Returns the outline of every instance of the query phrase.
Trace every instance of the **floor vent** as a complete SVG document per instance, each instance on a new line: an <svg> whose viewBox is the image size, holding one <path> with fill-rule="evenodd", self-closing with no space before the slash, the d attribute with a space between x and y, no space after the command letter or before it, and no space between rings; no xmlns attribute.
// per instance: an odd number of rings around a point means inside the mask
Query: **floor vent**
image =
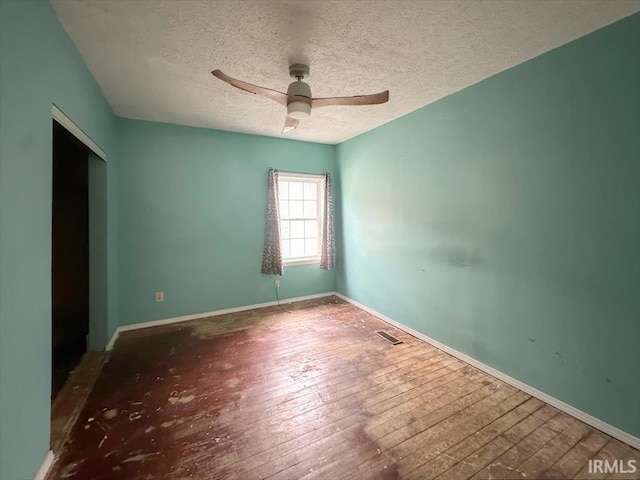
<svg viewBox="0 0 640 480"><path fill-rule="evenodd" d="M378 335L388 341L392 344L394 345L403 343L402 341L396 338L388 333L384 331L383 332L382 330L374 332Z"/></svg>

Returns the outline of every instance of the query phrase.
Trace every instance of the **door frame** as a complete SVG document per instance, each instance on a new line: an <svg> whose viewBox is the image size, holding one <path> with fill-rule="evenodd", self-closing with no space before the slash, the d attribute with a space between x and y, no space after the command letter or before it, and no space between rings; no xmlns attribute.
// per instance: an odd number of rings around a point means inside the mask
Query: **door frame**
<svg viewBox="0 0 640 480"><path fill-rule="evenodd" d="M54 104L52 106L52 118L57 121L100 158L106 162L107 160L107 156L105 152L75 123Z"/></svg>

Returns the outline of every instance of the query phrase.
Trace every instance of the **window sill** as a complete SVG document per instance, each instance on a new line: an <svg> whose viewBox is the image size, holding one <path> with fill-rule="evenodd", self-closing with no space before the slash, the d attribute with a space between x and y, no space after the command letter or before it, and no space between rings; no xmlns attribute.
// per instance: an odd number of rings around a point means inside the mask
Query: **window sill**
<svg viewBox="0 0 640 480"><path fill-rule="evenodd" d="M283 265L286 266L307 265L314 264L320 264L320 257L310 257L312 258L307 258L291 259L283 260Z"/></svg>

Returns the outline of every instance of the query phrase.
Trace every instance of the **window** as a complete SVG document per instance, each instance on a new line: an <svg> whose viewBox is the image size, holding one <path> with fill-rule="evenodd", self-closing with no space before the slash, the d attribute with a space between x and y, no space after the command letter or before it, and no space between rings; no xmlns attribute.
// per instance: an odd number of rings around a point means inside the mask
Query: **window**
<svg viewBox="0 0 640 480"><path fill-rule="evenodd" d="M285 265L320 263L321 248L322 218L324 196L322 190L323 176L317 175L291 174L280 172L278 180L278 188L281 225L281 243L282 258Z"/></svg>

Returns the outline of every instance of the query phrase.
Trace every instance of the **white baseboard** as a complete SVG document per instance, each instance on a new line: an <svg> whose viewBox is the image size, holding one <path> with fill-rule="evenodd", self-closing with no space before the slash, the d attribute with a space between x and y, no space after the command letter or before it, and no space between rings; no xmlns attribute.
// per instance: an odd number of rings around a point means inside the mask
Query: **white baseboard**
<svg viewBox="0 0 640 480"><path fill-rule="evenodd" d="M120 333L127 331L147 328L192 320L197 319L250 310L277 305L278 301L272 301L263 303L225 309L170 318L151 321L121 326L116 329L111 339L104 349L108 351L112 349ZM280 300L280 304L287 304L300 301L336 295L336 292L327 292L323 293L284 299Z"/></svg>
<svg viewBox="0 0 640 480"><path fill-rule="evenodd" d="M469 356L443 344L388 317L340 293L334 293L340 298L352 304L409 334L424 341L469 364L529 394L601 431L635 448L640 450L640 439L578 409L514 378Z"/></svg>
<svg viewBox="0 0 640 480"><path fill-rule="evenodd" d="M53 452L49 450L44 459L33 480L44 480L55 458Z"/></svg>

